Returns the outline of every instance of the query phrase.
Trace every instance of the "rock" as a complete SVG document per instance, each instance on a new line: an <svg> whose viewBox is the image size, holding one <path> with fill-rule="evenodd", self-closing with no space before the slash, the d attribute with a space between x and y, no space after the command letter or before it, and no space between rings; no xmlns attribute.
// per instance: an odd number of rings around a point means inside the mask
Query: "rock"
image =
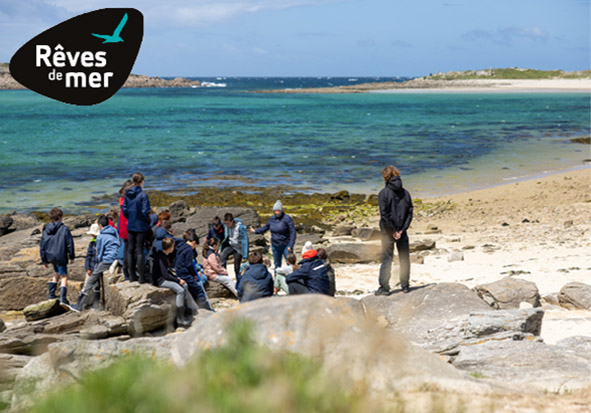
<svg viewBox="0 0 591 413"><path fill-rule="evenodd" d="M326 230L316 225L312 225L309 229L309 233L323 235L326 233Z"/></svg>
<svg viewBox="0 0 591 413"><path fill-rule="evenodd" d="M37 303L47 299L48 293L48 282L47 277L42 279L26 276L16 276L8 278L0 278L0 311L15 310L21 310L33 303ZM72 302L76 302L79 290L81 287L81 282L68 282L68 299Z"/></svg>
<svg viewBox="0 0 591 413"><path fill-rule="evenodd" d="M129 334L136 336L164 327L172 327L176 313L176 308L174 299L175 295L173 291L163 288L158 288L149 284L140 284L136 282L123 282L112 284L109 282L105 282L106 309L114 315L123 317L128 327Z"/></svg>
<svg viewBox="0 0 591 413"><path fill-rule="evenodd" d="M412 288L408 294L395 293L389 296L367 296L361 300L368 314L390 329L400 332L413 342L419 344L428 343L430 339L429 331L442 325L452 319L462 316L467 316L474 311L490 311L490 307L473 291L464 285L457 283L441 283Z"/></svg>
<svg viewBox="0 0 591 413"><path fill-rule="evenodd" d="M13 230L11 228L13 224L13 219L8 215L1 215L0 218L0 236L7 234Z"/></svg>
<svg viewBox="0 0 591 413"><path fill-rule="evenodd" d="M458 251L453 251L455 252L452 252L448 255L447 260L448 262L463 261L464 261L464 257L463 253Z"/></svg>
<svg viewBox="0 0 591 413"><path fill-rule="evenodd" d="M413 264L424 264L424 256L423 256L416 254L411 254L410 257L410 262Z"/></svg>
<svg viewBox="0 0 591 413"><path fill-rule="evenodd" d="M236 299L236 296L229 290L221 284L216 282L208 281L205 286L205 289L209 299L215 299L221 298L225 299Z"/></svg>
<svg viewBox="0 0 591 413"><path fill-rule="evenodd" d="M1 318L0 320L0 333L4 331L5 329L6 331L6 326L3 320Z"/></svg>
<svg viewBox="0 0 591 413"><path fill-rule="evenodd" d="M13 220L11 227L12 230L17 231L32 228L41 225L41 221L39 220L37 216L30 214L25 215L21 214L13 214L9 217Z"/></svg>
<svg viewBox="0 0 591 413"><path fill-rule="evenodd" d="M24 308L23 312L27 321L33 321L51 317L65 313L67 311L60 304L59 299L51 299L53 300L48 300L35 304L30 305Z"/></svg>
<svg viewBox="0 0 591 413"><path fill-rule="evenodd" d="M563 225L565 229L567 229L573 226L574 222L573 220L568 220L564 221Z"/></svg>
<svg viewBox="0 0 591 413"><path fill-rule="evenodd" d="M20 371L31 359L31 356L8 354L0 354L0 389L7 385L13 382ZM0 403L2 399L0 396Z"/></svg>
<svg viewBox="0 0 591 413"><path fill-rule="evenodd" d="M480 297L492 307L496 309L505 309L520 308L520 303L525 302L530 304L534 307L541 307L539 292L535 283L517 278L510 277L506 277L491 283L479 285L474 288L479 297Z"/></svg>
<svg viewBox="0 0 591 413"><path fill-rule="evenodd" d="M81 337L87 339L101 339L116 336L124 335L128 333L128 327L124 318L120 316L116 316L104 311L100 312L92 311L84 327L80 332Z"/></svg>
<svg viewBox="0 0 591 413"><path fill-rule="evenodd" d="M372 228L357 228L353 230L352 229L351 235L360 239L363 241L381 240L381 234L380 230Z"/></svg>
<svg viewBox="0 0 591 413"><path fill-rule="evenodd" d="M434 329L428 331L429 340L422 346L431 351L447 355L458 354L462 346L481 344L486 341L517 340L527 339L531 340L540 335L544 311L540 309L527 309L521 310L514 309L510 310L486 311L471 312L468 316L462 316L449 321Z"/></svg>
<svg viewBox="0 0 591 413"><path fill-rule="evenodd" d="M189 208L185 201L179 200L170 205L168 209L171 215L171 223L181 222L185 222L189 214ZM222 219L223 221L223 217L219 217Z"/></svg>
<svg viewBox="0 0 591 413"><path fill-rule="evenodd" d="M538 342L527 340L523 341L489 341L479 345L462 347L460 353L453 361L453 366L466 371L476 372L480 375L512 387L518 386L527 391L534 389L547 392L562 392L583 389L591 386L591 364L588 358L583 357L574 350L559 346L553 346Z"/></svg>
<svg viewBox="0 0 591 413"><path fill-rule="evenodd" d="M591 285L579 282L570 282L562 287L558 295L559 305L568 309L578 309L591 310Z"/></svg>
<svg viewBox="0 0 591 413"><path fill-rule="evenodd" d="M332 194L330 197L331 200L335 200L344 201L349 200L351 196L350 195L349 191L345 190Z"/></svg>
<svg viewBox="0 0 591 413"><path fill-rule="evenodd" d="M354 225L343 224L335 227L333 231L333 236L344 236L351 235L352 231L356 228Z"/></svg>
<svg viewBox="0 0 591 413"><path fill-rule="evenodd" d="M63 218L63 223L71 230L79 228L86 228L90 226L97 221L97 216L92 214L88 214L86 215L67 216Z"/></svg>
<svg viewBox="0 0 591 413"><path fill-rule="evenodd" d="M587 336L573 336L558 341L555 346L565 347L577 352L579 354L583 356L591 359L591 337Z"/></svg>
<svg viewBox="0 0 591 413"><path fill-rule="evenodd" d="M558 293L551 293L542 297L542 300L545 304L559 306Z"/></svg>
<svg viewBox="0 0 591 413"><path fill-rule="evenodd" d="M296 243L294 248L296 256L300 256L302 248L308 240L310 241L316 249L324 246L329 241L318 234L298 234L296 239Z"/></svg>
<svg viewBox="0 0 591 413"><path fill-rule="evenodd" d="M332 263L360 263L379 262L381 259L381 245L376 245L352 243L344 243L340 244L334 244L326 247L329 259Z"/></svg>
<svg viewBox="0 0 591 413"><path fill-rule="evenodd" d="M417 241L410 243L410 253L428 250L432 250L436 248L436 242L431 240L426 240L424 241Z"/></svg>

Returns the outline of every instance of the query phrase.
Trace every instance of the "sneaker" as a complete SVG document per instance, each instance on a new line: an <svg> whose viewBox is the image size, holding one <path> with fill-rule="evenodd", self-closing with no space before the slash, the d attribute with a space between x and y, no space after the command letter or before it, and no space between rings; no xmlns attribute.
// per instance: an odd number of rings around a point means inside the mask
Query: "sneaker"
<svg viewBox="0 0 591 413"><path fill-rule="evenodd" d="M402 287L402 292L405 294L409 293L410 289L409 286L405 286L407 287Z"/></svg>
<svg viewBox="0 0 591 413"><path fill-rule="evenodd" d="M380 286L375 292L374 294L377 296L388 296L390 293L390 291Z"/></svg>

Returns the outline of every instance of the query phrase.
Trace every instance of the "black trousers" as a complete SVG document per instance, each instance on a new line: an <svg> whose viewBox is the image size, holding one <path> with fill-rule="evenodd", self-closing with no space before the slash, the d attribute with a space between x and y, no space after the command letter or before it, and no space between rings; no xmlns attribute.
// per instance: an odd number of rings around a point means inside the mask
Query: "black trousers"
<svg viewBox="0 0 591 413"><path fill-rule="evenodd" d="M398 251L400 264L400 283L402 288L408 288L409 284L410 270L409 240L406 231L403 232L401 237L399 240L395 240L392 233L389 233L382 230L382 262L380 267L379 282L380 286L386 290L390 289L390 282L394 251L394 246L395 244Z"/></svg>
<svg viewBox="0 0 591 413"><path fill-rule="evenodd" d="M146 237L146 232L136 232L128 231L128 249L127 253L128 269L128 273L130 281L136 281L145 282L145 256L143 248Z"/></svg>
<svg viewBox="0 0 591 413"><path fill-rule="evenodd" d="M311 292L307 286L301 280L299 281L295 281L287 284L288 286L289 291L289 295L306 294L310 293Z"/></svg>
<svg viewBox="0 0 591 413"><path fill-rule="evenodd" d="M239 277L240 269L243 257L241 253L233 248L232 246L226 246L221 252L220 257L221 265L226 269L227 261L232 254L234 258L234 268L237 279Z"/></svg>

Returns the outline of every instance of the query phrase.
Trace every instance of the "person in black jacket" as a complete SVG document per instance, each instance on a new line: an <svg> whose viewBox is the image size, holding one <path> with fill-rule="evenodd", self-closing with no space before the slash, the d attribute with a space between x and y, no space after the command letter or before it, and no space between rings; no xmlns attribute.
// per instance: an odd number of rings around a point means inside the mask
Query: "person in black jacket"
<svg viewBox="0 0 591 413"><path fill-rule="evenodd" d="M40 253L42 262L46 269L51 262L54 272L53 279L48 283L49 295L49 299L57 299L56 292L58 282L61 277L60 302L66 306L70 306L67 297L67 280L68 276L67 271L68 257L72 265L75 255L73 238L68 228L62 223L63 211L55 206L49 213L49 218L53 221L44 227L40 245Z"/></svg>
<svg viewBox="0 0 591 413"><path fill-rule="evenodd" d="M395 243L398 251L400 264L400 284L403 292L407 293L409 289L410 266L409 243L407 232L413 217L413 206L411 197L408 191L403 188L399 170L391 165L383 168L382 173L385 183L385 188L380 191L378 198L380 214L380 228L382 236L382 261L380 269L379 280L380 286L375 295L390 295L390 282Z"/></svg>
<svg viewBox="0 0 591 413"><path fill-rule="evenodd" d="M302 256L303 260L299 262L300 268L287 275L286 280L289 290L289 295L299 294L316 293L321 294L330 295L330 284L325 263L318 256L316 250L312 249L305 252Z"/></svg>
<svg viewBox="0 0 591 413"><path fill-rule="evenodd" d="M184 317L186 296L189 293L187 284L184 280L173 275L170 270L170 264L168 256L175 250L175 241L171 238L167 237L161 240L161 249L154 251L153 260L152 280L154 285L161 288L168 288L176 293L176 306L177 310L176 317L177 326L187 326L192 323Z"/></svg>
<svg viewBox="0 0 591 413"><path fill-rule="evenodd" d="M248 258L249 266L241 277L237 287L237 294L240 302L246 302L266 297L269 297L273 295L273 278L266 267L263 263L263 256L257 251L251 253Z"/></svg>

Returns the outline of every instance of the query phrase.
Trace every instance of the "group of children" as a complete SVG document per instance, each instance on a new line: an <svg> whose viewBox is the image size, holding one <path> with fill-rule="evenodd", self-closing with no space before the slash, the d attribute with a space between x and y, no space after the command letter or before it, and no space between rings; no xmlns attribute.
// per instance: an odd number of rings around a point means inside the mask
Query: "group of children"
<svg viewBox="0 0 591 413"><path fill-rule="evenodd" d="M177 323L181 327L190 324L186 313L196 314L198 307L213 311L204 288L205 282L216 282L228 289L242 302L275 295L282 291L287 294L317 293L335 295L334 271L328 262L325 249L315 250L308 241L302 251L302 259L298 265L293 249L295 242L295 230L292 218L284 214L279 200L274 207L274 214L267 225L255 232L262 233L270 228L275 264L275 277L269 271L269 260L256 250L249 254L248 232L244 222L227 212L223 221L216 216L212 222L202 250L203 266L198 264L196 248L200 241L194 229L188 229L178 239L173 233L169 211L164 211L157 215L151 208L148 196L143 192L144 178L141 173L137 173L121 187L120 215L115 210L99 217L88 233L94 237L88 246L85 263L86 279L76 304L70 305L67 299L67 264L75 259L73 237L62 221L63 213L59 208L53 208L49 215L52 222L44 228L40 247L42 263L46 265L53 264L54 275L49 284L49 298L55 300L58 283L61 278L60 303L75 311L82 311L92 302L98 304L103 273L112 272L121 265L126 280L146 283L149 277L155 286L172 290L176 293ZM229 256L234 257L235 281L229 276L226 266ZM283 256L287 262L286 266L281 266ZM242 258L248 258L243 265Z"/></svg>

